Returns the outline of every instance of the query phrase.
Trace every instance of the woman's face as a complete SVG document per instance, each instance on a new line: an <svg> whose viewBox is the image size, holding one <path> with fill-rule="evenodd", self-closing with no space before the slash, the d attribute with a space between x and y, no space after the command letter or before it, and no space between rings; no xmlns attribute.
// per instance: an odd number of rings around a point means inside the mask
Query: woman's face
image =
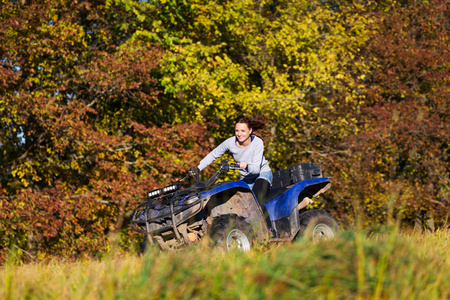
<svg viewBox="0 0 450 300"><path fill-rule="evenodd" d="M235 128L235 134L237 138L240 143L244 143L250 136L252 132L252 130L247 127L249 126L245 123L236 123Z"/></svg>

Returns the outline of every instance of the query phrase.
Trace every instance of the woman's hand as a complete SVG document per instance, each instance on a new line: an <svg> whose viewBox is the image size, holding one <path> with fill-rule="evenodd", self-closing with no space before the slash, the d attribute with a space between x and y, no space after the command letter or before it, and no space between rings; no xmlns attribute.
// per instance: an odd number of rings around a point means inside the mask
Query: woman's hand
<svg viewBox="0 0 450 300"><path fill-rule="evenodd" d="M248 164L245 162L240 162L238 163L240 168L242 169L246 169Z"/></svg>

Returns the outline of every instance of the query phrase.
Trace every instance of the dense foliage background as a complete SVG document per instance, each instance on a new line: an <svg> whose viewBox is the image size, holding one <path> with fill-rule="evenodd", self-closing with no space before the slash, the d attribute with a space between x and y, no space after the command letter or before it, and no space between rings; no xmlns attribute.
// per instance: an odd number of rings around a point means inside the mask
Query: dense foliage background
<svg viewBox="0 0 450 300"><path fill-rule="evenodd" d="M17 1L1 0L0 20L0 262L14 244L30 257L41 259L54 255L69 256L102 253L108 246L108 240L115 239L126 249L135 238L127 223L131 211L147 191L178 179L216 145L233 133L233 118L241 113L253 116L264 114L270 118L265 137L267 159L274 170L309 161L321 164L324 175L332 177L333 189L317 205L323 206L346 226L352 226L357 214L363 214L364 225L375 227L385 222L389 207L407 223L446 225L449 217L450 93L450 11L446 0L414 1L324 1L296 0L260 1L238 0L223 1L177 0L142 1L122 0L89 0Z"/></svg>

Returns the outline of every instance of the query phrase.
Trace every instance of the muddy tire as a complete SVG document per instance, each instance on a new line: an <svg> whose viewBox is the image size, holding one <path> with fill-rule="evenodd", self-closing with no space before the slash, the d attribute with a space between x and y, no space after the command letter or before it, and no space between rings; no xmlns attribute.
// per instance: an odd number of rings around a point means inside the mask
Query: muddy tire
<svg viewBox="0 0 450 300"><path fill-rule="evenodd" d="M297 238L300 236L305 236L311 239L315 242L318 242L322 240L328 240L333 239L340 230L338 222L328 213L326 211L319 209L312 209L314 210L309 210L299 215L300 223L300 229Z"/></svg>
<svg viewBox="0 0 450 300"><path fill-rule="evenodd" d="M225 252L236 250L243 251L243 252L250 251L256 235L250 224L246 222L244 218L233 215L229 215L225 216L221 216L213 220L213 222L209 230L209 236L214 246L218 249Z"/></svg>

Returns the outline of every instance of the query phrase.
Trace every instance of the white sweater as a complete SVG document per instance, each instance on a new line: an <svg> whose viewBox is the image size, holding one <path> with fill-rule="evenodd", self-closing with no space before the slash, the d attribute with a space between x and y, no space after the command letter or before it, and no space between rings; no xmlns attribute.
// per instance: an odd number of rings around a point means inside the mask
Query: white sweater
<svg viewBox="0 0 450 300"><path fill-rule="evenodd" d="M198 167L200 171L208 166L218 158L222 156L226 151L230 151L236 163L242 162L246 162L248 165L246 170L240 169L240 174L244 177L253 176L265 172L271 171L267 161L264 156L264 142L258 137L252 135L252 140L250 144L244 148L237 147L235 136L229 138L223 142L206 156L200 163Z"/></svg>

